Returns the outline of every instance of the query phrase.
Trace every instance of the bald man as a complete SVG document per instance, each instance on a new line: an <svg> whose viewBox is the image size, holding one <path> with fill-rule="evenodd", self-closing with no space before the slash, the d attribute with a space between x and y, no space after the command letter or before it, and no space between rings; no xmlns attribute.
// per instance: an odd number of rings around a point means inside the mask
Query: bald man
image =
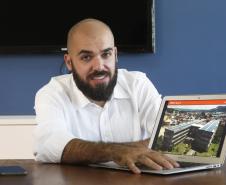
<svg viewBox="0 0 226 185"><path fill-rule="evenodd" d="M64 75L53 77L48 84L47 84L38 91L35 98L35 106L37 126L35 133L35 160L45 162L77 164L87 164L112 161L120 165L127 166L135 173L141 173L137 164L142 164L157 170L164 168L173 168L179 166L176 162L169 158L157 152L148 149L148 142L161 101L161 97L154 86L144 73L138 72L132 72L122 69L117 69L117 49L114 42L114 37L110 28L104 23L98 20L92 19L85 19L73 26L68 33L67 46L68 53L64 55L65 64L71 73Z"/></svg>

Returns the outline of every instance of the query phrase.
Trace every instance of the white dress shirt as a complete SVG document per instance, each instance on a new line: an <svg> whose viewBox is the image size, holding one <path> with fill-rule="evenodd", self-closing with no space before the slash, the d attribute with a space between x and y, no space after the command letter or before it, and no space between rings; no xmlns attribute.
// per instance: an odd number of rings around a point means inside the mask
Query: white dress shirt
<svg viewBox="0 0 226 185"><path fill-rule="evenodd" d="M161 96L151 82L144 73L138 72L130 72L124 69L118 69L118 80L110 100L102 107L99 106L89 101L77 87L71 74L63 75L52 78L48 84L43 87L37 92L35 100L35 106L37 127L35 131L35 146L34 150L36 161L60 163L62 153L64 148L69 141L74 138L78 138L84 140L98 142L98 141L109 142L131 142L149 138L151 133L161 101Z"/></svg>

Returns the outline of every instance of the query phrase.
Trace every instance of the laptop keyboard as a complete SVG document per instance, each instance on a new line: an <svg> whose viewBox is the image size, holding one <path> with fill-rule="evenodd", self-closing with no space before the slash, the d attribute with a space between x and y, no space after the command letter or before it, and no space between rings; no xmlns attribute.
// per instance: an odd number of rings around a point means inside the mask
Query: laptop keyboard
<svg viewBox="0 0 226 185"><path fill-rule="evenodd" d="M185 162L178 162L180 165L180 167L187 167L198 166L205 165L203 163L199 163Z"/></svg>

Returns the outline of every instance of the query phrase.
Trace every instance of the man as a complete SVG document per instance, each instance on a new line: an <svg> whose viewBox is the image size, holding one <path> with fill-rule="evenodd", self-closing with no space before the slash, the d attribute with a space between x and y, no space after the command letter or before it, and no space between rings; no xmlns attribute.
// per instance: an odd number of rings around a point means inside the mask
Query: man
<svg viewBox="0 0 226 185"><path fill-rule="evenodd" d="M131 72L121 69L117 69L117 49L114 44L114 37L109 27L104 23L98 20L92 19L85 19L78 23L69 30L67 44L68 53L64 57L66 65L71 74L64 75L52 78L51 81L37 92L35 101L36 119L38 124L35 136L35 155L37 161L48 162L78 164L86 164L102 162L113 161L120 165L126 165L135 173L141 173L137 164L143 164L151 168L158 170L164 168L172 168L178 166L176 162L169 158L147 148L150 135L159 107L161 101L161 97L153 85L143 73L139 72Z"/></svg>

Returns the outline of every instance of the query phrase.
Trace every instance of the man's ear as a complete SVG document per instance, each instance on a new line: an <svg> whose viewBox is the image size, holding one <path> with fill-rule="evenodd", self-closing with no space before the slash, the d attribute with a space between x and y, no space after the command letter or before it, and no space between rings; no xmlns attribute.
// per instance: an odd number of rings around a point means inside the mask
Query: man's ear
<svg viewBox="0 0 226 185"><path fill-rule="evenodd" d="M118 62L117 47L115 47L115 61Z"/></svg>
<svg viewBox="0 0 226 185"><path fill-rule="evenodd" d="M67 67L68 71L72 71L72 61L70 56L68 55L70 54L65 54L64 57L64 61Z"/></svg>

